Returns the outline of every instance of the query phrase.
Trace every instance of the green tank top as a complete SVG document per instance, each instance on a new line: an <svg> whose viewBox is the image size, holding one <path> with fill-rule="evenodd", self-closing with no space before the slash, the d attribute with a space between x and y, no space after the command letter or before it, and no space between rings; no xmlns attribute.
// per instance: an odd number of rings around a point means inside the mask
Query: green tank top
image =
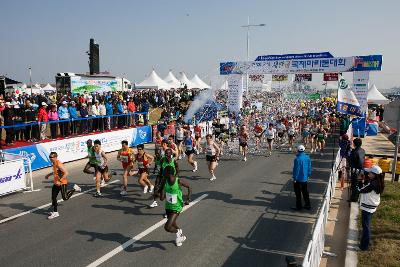
<svg viewBox="0 0 400 267"><path fill-rule="evenodd" d="M166 181L164 188L166 195L165 208L168 210L172 210L178 213L182 211L183 207L183 203L182 192L179 186L179 179L177 176L173 185L168 185L170 184Z"/></svg>
<svg viewBox="0 0 400 267"><path fill-rule="evenodd" d="M325 137L323 133L319 133L317 136L317 138L319 141L323 141Z"/></svg>
<svg viewBox="0 0 400 267"><path fill-rule="evenodd" d="M89 158L89 162L92 164L96 164L96 160L95 155L93 148L93 147L89 148L87 150Z"/></svg>
<svg viewBox="0 0 400 267"><path fill-rule="evenodd" d="M173 160L170 162L169 163L165 157L164 156L161 160L161 168L162 172L165 168L165 167L170 166L174 168L174 175L176 175L176 170L175 161Z"/></svg>

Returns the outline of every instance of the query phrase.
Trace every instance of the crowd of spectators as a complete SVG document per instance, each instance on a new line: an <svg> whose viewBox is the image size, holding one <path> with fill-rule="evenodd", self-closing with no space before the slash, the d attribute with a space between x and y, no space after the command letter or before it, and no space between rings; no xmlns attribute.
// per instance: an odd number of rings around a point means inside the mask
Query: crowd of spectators
<svg viewBox="0 0 400 267"><path fill-rule="evenodd" d="M197 94L199 90L180 89L164 91L164 90L149 89L124 92L91 93L75 94L76 95L56 93L34 94L30 95L9 93L0 96L0 120L5 132L5 145L13 145L15 141L23 141L34 142L48 138L53 139L92 132L131 127L142 121L143 125L148 125L148 114L151 108L163 108L166 117L182 117L188 104ZM0 130L0 140L3 136L3 129Z"/></svg>

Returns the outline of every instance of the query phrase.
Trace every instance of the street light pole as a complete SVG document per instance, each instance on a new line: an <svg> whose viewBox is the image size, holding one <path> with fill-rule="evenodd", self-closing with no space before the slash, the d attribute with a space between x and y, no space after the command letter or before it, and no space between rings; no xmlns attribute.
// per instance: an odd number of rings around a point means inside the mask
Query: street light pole
<svg viewBox="0 0 400 267"><path fill-rule="evenodd" d="M250 24L250 18L248 15L248 20L247 25L243 25L240 27L246 27L247 29L247 41L246 46L247 50L247 54L246 59L248 63L250 55L250 27L262 27L267 25L265 24ZM246 76L246 98L248 98L249 86L248 88L249 80L249 76L247 71Z"/></svg>
<svg viewBox="0 0 400 267"><path fill-rule="evenodd" d="M29 69L30 82L31 92L31 97L33 92L32 75L31 68L31 67L27 68Z"/></svg>

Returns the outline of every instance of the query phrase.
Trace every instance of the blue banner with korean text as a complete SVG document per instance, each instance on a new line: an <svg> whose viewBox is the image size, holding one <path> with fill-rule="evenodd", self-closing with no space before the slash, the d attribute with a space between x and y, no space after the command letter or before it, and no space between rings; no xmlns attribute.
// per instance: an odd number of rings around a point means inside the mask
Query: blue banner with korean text
<svg viewBox="0 0 400 267"><path fill-rule="evenodd" d="M311 53L297 54L293 54L273 55L263 55L259 56L254 60L256 61L260 61L279 60L285 60L300 59L304 59L323 58L333 58L333 55L329 52L322 52L318 53Z"/></svg>

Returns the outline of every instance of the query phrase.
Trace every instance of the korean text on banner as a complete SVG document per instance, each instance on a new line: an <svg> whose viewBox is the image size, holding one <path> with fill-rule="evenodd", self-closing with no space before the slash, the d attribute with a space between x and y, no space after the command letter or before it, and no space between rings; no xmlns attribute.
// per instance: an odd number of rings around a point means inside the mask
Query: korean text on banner
<svg viewBox="0 0 400 267"><path fill-rule="evenodd" d="M339 75L338 73L324 73L323 80L324 81L338 81Z"/></svg>
<svg viewBox="0 0 400 267"><path fill-rule="evenodd" d="M353 72L353 91L360 105L361 111L364 115L366 113L368 108L367 99L369 84L369 71L355 71L357 72Z"/></svg>
<svg viewBox="0 0 400 267"><path fill-rule="evenodd" d="M25 175L23 159L11 162L5 162L0 165L0 195L1 195L18 190L22 189L26 187L25 182Z"/></svg>
<svg viewBox="0 0 400 267"><path fill-rule="evenodd" d="M239 112L242 107L243 95L243 79L242 75L230 75L228 79L228 95L227 106L229 111L234 112Z"/></svg>
<svg viewBox="0 0 400 267"><path fill-rule="evenodd" d="M288 81L288 75L272 75L272 81Z"/></svg>
<svg viewBox="0 0 400 267"><path fill-rule="evenodd" d="M363 114L362 114L359 103L353 92L351 90L348 84L345 79L341 78L338 83L338 91L337 110L340 114L341 113L355 116L362 117Z"/></svg>
<svg viewBox="0 0 400 267"><path fill-rule="evenodd" d="M296 82L307 81L312 81L312 74L310 73L308 74L295 74L295 80Z"/></svg>

